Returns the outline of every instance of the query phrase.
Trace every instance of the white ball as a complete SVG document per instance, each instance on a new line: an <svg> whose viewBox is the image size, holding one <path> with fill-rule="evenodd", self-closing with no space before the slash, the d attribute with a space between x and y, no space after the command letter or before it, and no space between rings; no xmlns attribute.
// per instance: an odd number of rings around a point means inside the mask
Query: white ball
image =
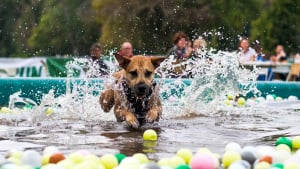
<svg viewBox="0 0 300 169"><path fill-rule="evenodd" d="M241 154L242 149L240 145L239 144L234 142L231 142L227 144L225 148L226 153L228 151L234 151L240 154Z"/></svg>
<svg viewBox="0 0 300 169"><path fill-rule="evenodd" d="M25 151L21 159L22 164L30 165L31 166L35 168L36 167L40 167L42 164L42 156L36 151L32 150L28 150L26 151Z"/></svg>
<svg viewBox="0 0 300 169"><path fill-rule="evenodd" d="M271 95L267 95L266 98L267 101L274 101L274 97Z"/></svg>
<svg viewBox="0 0 300 169"><path fill-rule="evenodd" d="M288 159L291 157L291 153L287 151L283 150L277 150L279 151L275 151L275 153L273 155L273 163L283 163Z"/></svg>
<svg viewBox="0 0 300 169"><path fill-rule="evenodd" d="M54 146L50 146L46 147L43 151L43 155L52 155L59 152L58 148Z"/></svg>
<svg viewBox="0 0 300 169"><path fill-rule="evenodd" d="M290 101L297 101L299 99L295 96L289 96L288 99Z"/></svg>

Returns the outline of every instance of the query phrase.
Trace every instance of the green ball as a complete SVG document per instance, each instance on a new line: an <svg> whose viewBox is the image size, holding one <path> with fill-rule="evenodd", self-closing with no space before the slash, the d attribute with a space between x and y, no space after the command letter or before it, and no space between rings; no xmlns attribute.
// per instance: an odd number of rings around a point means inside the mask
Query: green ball
<svg viewBox="0 0 300 169"><path fill-rule="evenodd" d="M275 142L276 146L280 144L285 144L290 147L291 150L292 148L292 140L286 137L280 137L276 140L276 144Z"/></svg>
<svg viewBox="0 0 300 169"><path fill-rule="evenodd" d="M143 138L144 140L155 141L157 140L157 134L154 130L150 129L146 130L143 134Z"/></svg>
<svg viewBox="0 0 300 169"><path fill-rule="evenodd" d="M276 163L272 165L272 167L279 168L279 169L283 169L284 168L284 164L280 163Z"/></svg>
<svg viewBox="0 0 300 169"><path fill-rule="evenodd" d="M191 169L189 165L183 164L178 166L174 169Z"/></svg>
<svg viewBox="0 0 300 169"><path fill-rule="evenodd" d="M118 154L115 154L116 159L117 158L119 165L123 159L126 158L126 155L125 155L121 153L117 153Z"/></svg>

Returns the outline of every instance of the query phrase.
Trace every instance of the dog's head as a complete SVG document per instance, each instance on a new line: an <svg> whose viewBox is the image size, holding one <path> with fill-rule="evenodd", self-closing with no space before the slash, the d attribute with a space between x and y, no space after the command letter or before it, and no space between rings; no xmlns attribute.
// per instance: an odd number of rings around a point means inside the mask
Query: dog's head
<svg viewBox="0 0 300 169"><path fill-rule="evenodd" d="M143 97L147 95L152 85L155 73L155 70L165 58L166 57L157 57L135 56L131 58L130 58L116 54L114 55L119 63L119 66L123 68L125 70L125 74L124 76L128 85L137 97Z"/></svg>

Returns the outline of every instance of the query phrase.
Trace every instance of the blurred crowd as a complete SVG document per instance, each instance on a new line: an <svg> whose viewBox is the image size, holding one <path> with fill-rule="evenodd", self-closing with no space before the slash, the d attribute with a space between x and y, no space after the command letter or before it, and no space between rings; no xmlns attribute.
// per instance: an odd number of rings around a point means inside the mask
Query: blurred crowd
<svg viewBox="0 0 300 169"><path fill-rule="evenodd" d="M300 75L299 77L300 69L300 55L298 54L288 56L285 50L283 45L279 44L275 47L273 54L269 55L264 55L263 48L259 42L250 43L248 37L242 37L239 42L237 50L238 54L238 59L241 66L249 64L258 66L260 69L257 80L267 81L274 80L289 80L290 76L291 69L295 69L298 73L294 74L293 80L300 80ZM173 60L173 71L170 75L171 78L183 77L189 77L187 76L182 76L182 72L184 71L185 67L183 63L189 59L197 58L201 53L207 49L207 42L203 39L201 37L194 40L195 41L190 41L187 35L183 32L179 32L174 35L172 41L174 46L168 50L165 56ZM101 44L97 43L93 44L90 50L90 61L95 63L100 66L99 76L107 75L107 71L108 67L101 59L102 51ZM132 43L128 42L125 42L121 44L118 54L125 56L130 58L134 56ZM294 68L290 66L294 64Z"/></svg>

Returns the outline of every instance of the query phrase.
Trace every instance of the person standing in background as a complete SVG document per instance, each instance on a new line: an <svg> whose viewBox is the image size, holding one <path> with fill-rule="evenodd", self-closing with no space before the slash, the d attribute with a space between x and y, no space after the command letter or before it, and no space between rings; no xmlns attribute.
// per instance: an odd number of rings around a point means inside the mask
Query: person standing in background
<svg viewBox="0 0 300 169"><path fill-rule="evenodd" d="M240 57L239 59L240 63L248 62L253 61L255 61L256 57L256 53L254 49L250 47L249 42L250 41L246 38L242 38L240 41L239 46L240 53Z"/></svg>

